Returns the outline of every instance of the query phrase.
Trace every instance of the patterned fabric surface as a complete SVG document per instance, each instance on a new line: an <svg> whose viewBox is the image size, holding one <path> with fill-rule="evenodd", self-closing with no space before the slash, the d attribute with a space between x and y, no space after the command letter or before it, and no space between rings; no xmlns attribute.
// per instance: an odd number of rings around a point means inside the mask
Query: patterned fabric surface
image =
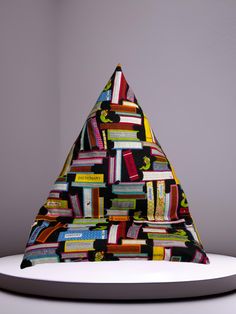
<svg viewBox="0 0 236 314"><path fill-rule="evenodd" d="M190 213L186 196L174 171L173 167L168 160L152 130L148 120L126 80L119 64L102 92L84 124L78 137L72 146L60 174L53 185L44 204L39 210L31 229L21 265L21 269L27 267L41 263L63 262L141 260L145 260L190 262L208 264L209 260L203 248L196 226Z"/></svg>

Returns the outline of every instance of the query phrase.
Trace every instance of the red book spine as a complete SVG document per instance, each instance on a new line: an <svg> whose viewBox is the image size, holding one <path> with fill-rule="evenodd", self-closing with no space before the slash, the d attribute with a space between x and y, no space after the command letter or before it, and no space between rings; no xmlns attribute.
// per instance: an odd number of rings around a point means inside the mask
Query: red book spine
<svg viewBox="0 0 236 314"><path fill-rule="evenodd" d="M123 150L123 155L125 162L128 173L130 180L130 181L134 181L138 179L139 179L139 177L136 166L133 156L133 155L131 150L125 150L124 152Z"/></svg>

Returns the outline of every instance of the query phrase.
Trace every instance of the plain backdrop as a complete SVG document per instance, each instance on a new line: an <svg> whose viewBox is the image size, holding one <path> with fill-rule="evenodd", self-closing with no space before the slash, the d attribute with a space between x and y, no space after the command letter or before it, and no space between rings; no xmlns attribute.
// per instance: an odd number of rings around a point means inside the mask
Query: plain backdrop
<svg viewBox="0 0 236 314"><path fill-rule="evenodd" d="M235 202L236 120L236 1L232 0L116 0L80 0L0 0L0 188L0 256L23 252L31 226L39 209L46 199L50 188L59 174L69 150L79 133L84 121L117 64L121 63L126 78L146 114L161 145L174 168L186 193L192 215L195 221L205 249L209 252L236 256L236 207Z"/></svg>

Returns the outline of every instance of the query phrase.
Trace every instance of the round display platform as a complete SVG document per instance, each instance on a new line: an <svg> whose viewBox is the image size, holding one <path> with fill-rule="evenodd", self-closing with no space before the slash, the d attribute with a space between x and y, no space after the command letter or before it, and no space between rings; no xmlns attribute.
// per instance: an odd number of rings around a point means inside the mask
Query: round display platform
<svg viewBox="0 0 236 314"><path fill-rule="evenodd" d="M130 300L139 299L160 299L205 296L231 291L236 289L236 258L217 254L208 254L210 261L208 265L185 262L153 261L128 260L122 261L86 262L52 263L40 264L22 269L20 269L20 265L23 255L15 255L0 258L0 288L16 292L34 295L61 298L84 299Z"/></svg>

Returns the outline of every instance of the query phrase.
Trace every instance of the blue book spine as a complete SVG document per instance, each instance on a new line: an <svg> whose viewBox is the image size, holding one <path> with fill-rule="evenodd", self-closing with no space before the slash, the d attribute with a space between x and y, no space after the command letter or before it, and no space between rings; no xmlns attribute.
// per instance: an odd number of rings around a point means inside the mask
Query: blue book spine
<svg viewBox="0 0 236 314"><path fill-rule="evenodd" d="M88 230L73 230L75 231L70 231L60 232L59 236L58 237L58 242L72 240L88 240L103 239L107 239L107 230L96 230L92 231Z"/></svg>

